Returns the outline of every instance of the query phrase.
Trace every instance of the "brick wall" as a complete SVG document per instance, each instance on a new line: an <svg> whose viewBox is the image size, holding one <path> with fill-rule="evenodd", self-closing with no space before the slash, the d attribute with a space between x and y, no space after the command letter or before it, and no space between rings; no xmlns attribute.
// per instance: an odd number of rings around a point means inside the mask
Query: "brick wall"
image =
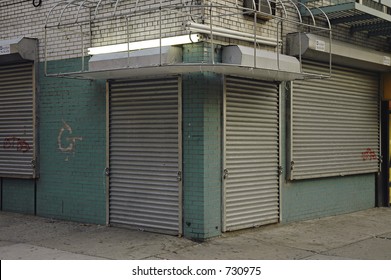
<svg viewBox="0 0 391 280"><path fill-rule="evenodd" d="M184 168L183 172L184 178L183 184L184 188L184 236L197 239L203 239L214 236L219 235L221 231L221 148L221 114L220 110L221 98L221 82L219 82L220 77L215 75L204 73L206 74L192 74L183 76L183 160Z"/></svg>
<svg viewBox="0 0 391 280"><path fill-rule="evenodd" d="M40 159L40 177L37 183L37 215L104 224L106 215L105 210L106 200L105 153L105 82L76 80L43 77L41 67L39 104L40 108ZM74 71L79 65L79 60L71 59L72 60L49 62L50 69L57 71L69 70Z"/></svg>
<svg viewBox="0 0 391 280"><path fill-rule="evenodd" d="M42 60L46 45L44 41L46 15L48 14L55 1L42 1L42 5L36 8L32 5L32 1L2 1L0 4L0 40L16 38L21 36L35 38L39 38L40 60ZM52 59L59 59L80 56L81 43L78 34L71 34L71 32L79 31L77 28L48 30L48 46L52 46L48 52L48 56ZM60 12L56 12L55 15L59 16Z"/></svg>
<svg viewBox="0 0 391 280"><path fill-rule="evenodd" d="M292 182L285 182L282 192L282 199L281 212L283 223L317 218L334 215L358 211L375 207L375 174L366 174L361 175L310 180L304 180Z"/></svg>
<svg viewBox="0 0 391 280"><path fill-rule="evenodd" d="M35 208L35 191L34 180L22 180L5 178L1 178L1 209L4 211L9 211L22 213L29 214L34 214Z"/></svg>
<svg viewBox="0 0 391 280"><path fill-rule="evenodd" d="M185 237L197 239L204 239L221 234L221 117L222 81L221 76L209 73L184 74L182 79L183 91L183 181L184 233ZM189 62L198 62L208 60L208 48L201 44L184 47L184 59Z"/></svg>
<svg viewBox="0 0 391 280"><path fill-rule="evenodd" d="M127 29L129 34L129 41L136 41L164 37L187 34L183 24L189 21L194 21L208 25L212 16L213 25L251 34L254 32L254 20L252 16L242 14L243 1L239 0L236 8L236 0L220 0L213 3L223 6L209 10L209 8L197 8L183 5L181 0L163 1L165 8L161 13L157 10L160 0L140 0L136 8L136 1L124 0L120 2L116 10L112 1L102 1L96 13L94 8L88 9L83 8L79 10L79 6L69 6L59 5L49 14L56 1L43 1L40 7L35 8L30 1L20 1L0 3L0 40L13 38L21 36L39 38L40 60L43 61L45 52L48 60L54 60L81 57L83 48L86 55L88 47L93 47L126 42L128 38ZM299 25L296 9L289 2L285 2L286 12L282 9L277 9L276 14L281 17L287 16L288 20L278 26L276 18L268 21L256 20L256 35L274 38L278 35L284 39L287 33L299 31L306 32L317 32L318 30ZM367 38L366 33L360 32L351 35L348 28L333 26L333 39L345 41L373 49L382 50L388 49L388 42L383 38ZM227 44L239 44L250 45L252 43L217 37L216 42ZM200 3L206 6L209 2L200 0L187 3L190 4ZM326 26L324 21L317 19L317 25ZM65 24L60 28L56 27L58 23ZM127 21L125 17L118 17L122 14L127 14ZM271 47L260 46L266 49L275 50ZM309 19L304 19L304 23L310 23ZM47 33L47 42L45 42L45 29ZM90 18L94 20L92 24L88 23ZM173 9L173 4L181 8ZM79 24L73 24L77 20Z"/></svg>
<svg viewBox="0 0 391 280"><path fill-rule="evenodd" d="M136 1L120 0L114 17L115 6L112 1L102 1L95 18L95 8L87 9L76 6L55 5L58 1L43 1L40 7L35 8L30 1L12 1L5 3L0 3L0 40L5 40L22 36L35 38L39 38L40 60L55 60L73 58L82 56L83 48L86 55L89 47L123 43L127 41L127 24L128 22L129 41L135 41L159 38L161 28L161 36L166 37L185 34L182 23L191 17L172 10L163 10L161 14L156 9L161 1L139 1L139 9L134 13ZM164 1L164 5L183 3L181 1L175 0L173 1ZM128 15L128 21L123 17L118 17L125 11ZM88 21L94 17L92 24ZM58 23L63 24L59 29ZM153 8L156 11L148 11ZM74 24L77 19L78 24Z"/></svg>

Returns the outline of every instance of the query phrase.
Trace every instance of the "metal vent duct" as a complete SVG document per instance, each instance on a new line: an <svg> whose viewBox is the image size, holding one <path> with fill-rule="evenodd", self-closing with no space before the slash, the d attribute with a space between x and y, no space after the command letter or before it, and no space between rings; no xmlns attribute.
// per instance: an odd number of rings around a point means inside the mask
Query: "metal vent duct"
<svg viewBox="0 0 391 280"><path fill-rule="evenodd" d="M294 57L280 54L273 52L262 50L257 49L255 53L253 48L242 46L236 45L238 46L228 46L223 48L222 55L222 62L228 64L234 64L247 67L251 67L291 73L300 73L300 64L298 60Z"/></svg>
<svg viewBox="0 0 391 280"><path fill-rule="evenodd" d="M334 40L330 42L329 38L322 37L317 35L300 33L287 34L287 54L290 55L324 62L328 62L330 57L330 50L332 57L332 61L341 65L369 70L380 71L391 71L391 53L387 53L375 51L370 52L366 49L352 44Z"/></svg>
<svg viewBox="0 0 391 280"><path fill-rule="evenodd" d="M38 60L38 40L30 38L21 37L16 39L6 40L0 40L0 65L4 65L6 64Z"/></svg>

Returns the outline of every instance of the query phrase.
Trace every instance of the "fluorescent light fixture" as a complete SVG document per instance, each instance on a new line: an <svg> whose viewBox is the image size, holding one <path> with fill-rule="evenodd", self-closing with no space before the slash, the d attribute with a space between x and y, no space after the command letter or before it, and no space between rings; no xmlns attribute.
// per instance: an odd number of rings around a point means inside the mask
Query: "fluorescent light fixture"
<svg viewBox="0 0 391 280"><path fill-rule="evenodd" d="M153 48L161 46L166 46L186 44L200 42L201 38L199 34L191 34L187 35L164 38L148 40L129 43L125 43L121 44L96 47L88 48L88 53L91 55L103 54L119 52L125 52L129 50L138 50L142 49Z"/></svg>

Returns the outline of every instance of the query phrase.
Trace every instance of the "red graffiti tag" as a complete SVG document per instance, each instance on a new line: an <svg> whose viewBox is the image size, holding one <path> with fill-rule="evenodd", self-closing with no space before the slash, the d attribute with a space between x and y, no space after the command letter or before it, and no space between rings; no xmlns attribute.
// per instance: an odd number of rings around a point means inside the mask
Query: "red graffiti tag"
<svg viewBox="0 0 391 280"><path fill-rule="evenodd" d="M362 159L365 160L377 160L377 158L376 154L371 148L367 148L363 153L362 151Z"/></svg>
<svg viewBox="0 0 391 280"><path fill-rule="evenodd" d="M29 151L30 151L30 145L24 140L20 138L14 137L16 136L10 136L12 137L8 137L4 138L3 143L3 148L6 149L15 149L18 151L25 153Z"/></svg>

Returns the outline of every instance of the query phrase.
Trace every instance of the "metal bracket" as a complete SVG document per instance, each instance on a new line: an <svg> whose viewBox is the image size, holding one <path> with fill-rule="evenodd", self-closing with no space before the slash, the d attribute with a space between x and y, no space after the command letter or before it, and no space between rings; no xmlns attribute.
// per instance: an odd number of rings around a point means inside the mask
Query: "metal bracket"
<svg viewBox="0 0 391 280"><path fill-rule="evenodd" d="M223 172L223 178L224 180L228 178L228 172L229 174L228 169L224 169Z"/></svg>
<svg viewBox="0 0 391 280"><path fill-rule="evenodd" d="M179 171L177 173L177 181L180 182L182 181L182 173L183 172Z"/></svg>

